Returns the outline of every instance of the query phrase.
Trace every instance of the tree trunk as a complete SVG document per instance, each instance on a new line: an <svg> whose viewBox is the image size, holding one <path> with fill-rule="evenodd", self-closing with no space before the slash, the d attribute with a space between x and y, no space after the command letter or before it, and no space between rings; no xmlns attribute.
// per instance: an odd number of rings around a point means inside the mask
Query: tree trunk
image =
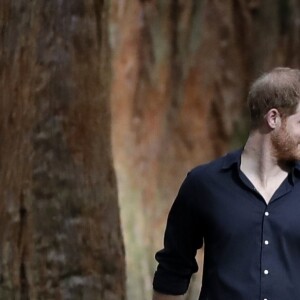
<svg viewBox="0 0 300 300"><path fill-rule="evenodd" d="M153 257L155 252L162 247L162 237L168 212L183 178L192 167L221 155L233 147L241 146L247 134L247 118L245 114L245 100L249 84L257 75L278 65L299 67L300 63L299 49L300 43L299 24L300 6L297 0L228 0L204 1L194 0L127 0L121 1L113 0L111 12L111 39L113 54L112 111L113 123L113 150L118 180L127 254L128 274L128 291L129 299L149 300L151 292L151 282L155 266ZM197 280L196 292L191 292L190 299L196 299L195 293L199 291L200 284ZM201 256L199 262L201 268Z"/></svg>
<svg viewBox="0 0 300 300"><path fill-rule="evenodd" d="M120 228L115 175L112 165L110 134L109 88L110 80L110 58L108 46L108 0L102 0L56 0L51 1L5 0L0 2L0 87L2 94L0 108L0 300L74 299L124 300L124 252Z"/></svg>

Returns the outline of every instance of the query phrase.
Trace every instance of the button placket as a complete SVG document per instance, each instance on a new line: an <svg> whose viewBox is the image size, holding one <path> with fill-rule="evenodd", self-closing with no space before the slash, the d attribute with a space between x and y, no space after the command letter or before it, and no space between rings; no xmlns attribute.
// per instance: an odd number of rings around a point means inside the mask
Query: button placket
<svg viewBox="0 0 300 300"><path fill-rule="evenodd" d="M263 220L262 233L261 242L262 240L261 257L261 270L262 274L261 281L261 299L264 300L269 300L271 299L267 296L269 295L272 276L272 270L269 268L271 267L268 262L270 257L270 251L272 250L269 245L270 245L269 232L269 226L268 225L270 221L270 214L269 210L265 209L267 210L264 213Z"/></svg>

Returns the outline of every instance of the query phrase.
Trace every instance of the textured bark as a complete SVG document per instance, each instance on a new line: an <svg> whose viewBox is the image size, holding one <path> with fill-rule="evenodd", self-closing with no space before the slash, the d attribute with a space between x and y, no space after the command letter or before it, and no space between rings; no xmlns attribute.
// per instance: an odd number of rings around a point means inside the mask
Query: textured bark
<svg viewBox="0 0 300 300"><path fill-rule="evenodd" d="M113 123L113 146L119 187L128 263L128 294L130 299L150 299L152 274L154 270L153 253L162 246L162 235L166 220L166 215L185 175L193 166L221 155L230 148L241 144L247 133L247 119L244 113L244 104L249 83L260 73L279 65L300 67L299 45L300 4L295 0L211 0L167 0L121 1L113 0L111 12L111 43L113 51L113 68L112 101ZM191 299L197 299L192 288Z"/></svg>
<svg viewBox="0 0 300 300"><path fill-rule="evenodd" d="M0 107L0 300L86 299L117 300L124 299L124 252L120 229L115 176L112 166L110 130L109 90L110 72L110 58L108 46L107 23L108 1L76 0L31 1L25 0L5 0L0 2L0 87L2 95Z"/></svg>

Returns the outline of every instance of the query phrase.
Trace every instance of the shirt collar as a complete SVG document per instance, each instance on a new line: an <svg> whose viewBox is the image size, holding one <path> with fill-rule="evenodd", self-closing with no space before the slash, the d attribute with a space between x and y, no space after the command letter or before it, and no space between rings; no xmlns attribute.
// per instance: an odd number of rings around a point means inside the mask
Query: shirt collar
<svg viewBox="0 0 300 300"><path fill-rule="evenodd" d="M223 171L224 170L231 168L233 165L238 164L239 167L240 165L241 160L241 156L243 149L244 148L241 148L239 149L229 153L224 157L224 161L222 167ZM300 163L299 166L300 168Z"/></svg>
<svg viewBox="0 0 300 300"><path fill-rule="evenodd" d="M293 183L295 183L298 177L299 179L300 177L300 161L295 161L293 168L292 177Z"/></svg>
<svg viewBox="0 0 300 300"><path fill-rule="evenodd" d="M239 167L240 167L241 159L241 155L243 151L244 147L229 153L224 157L224 161L222 166L222 170L226 170L236 165ZM292 179L294 183L296 181L296 177L299 178L300 178L300 161L298 160L299 161L295 161L292 171Z"/></svg>
<svg viewBox="0 0 300 300"><path fill-rule="evenodd" d="M296 161L294 165L294 169L297 170L298 173L300 173L300 161Z"/></svg>

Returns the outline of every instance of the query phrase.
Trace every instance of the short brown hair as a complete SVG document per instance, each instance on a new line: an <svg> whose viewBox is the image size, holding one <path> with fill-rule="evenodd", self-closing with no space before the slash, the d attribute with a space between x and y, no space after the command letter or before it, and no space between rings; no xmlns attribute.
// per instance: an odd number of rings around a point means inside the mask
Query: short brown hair
<svg viewBox="0 0 300 300"><path fill-rule="evenodd" d="M258 127L261 123L265 114L271 109L274 108L278 109L282 115L287 116L295 113L298 104L300 100L300 70L280 67L274 69L271 71L262 75L251 85L247 100L247 101L251 116L252 128Z"/></svg>

